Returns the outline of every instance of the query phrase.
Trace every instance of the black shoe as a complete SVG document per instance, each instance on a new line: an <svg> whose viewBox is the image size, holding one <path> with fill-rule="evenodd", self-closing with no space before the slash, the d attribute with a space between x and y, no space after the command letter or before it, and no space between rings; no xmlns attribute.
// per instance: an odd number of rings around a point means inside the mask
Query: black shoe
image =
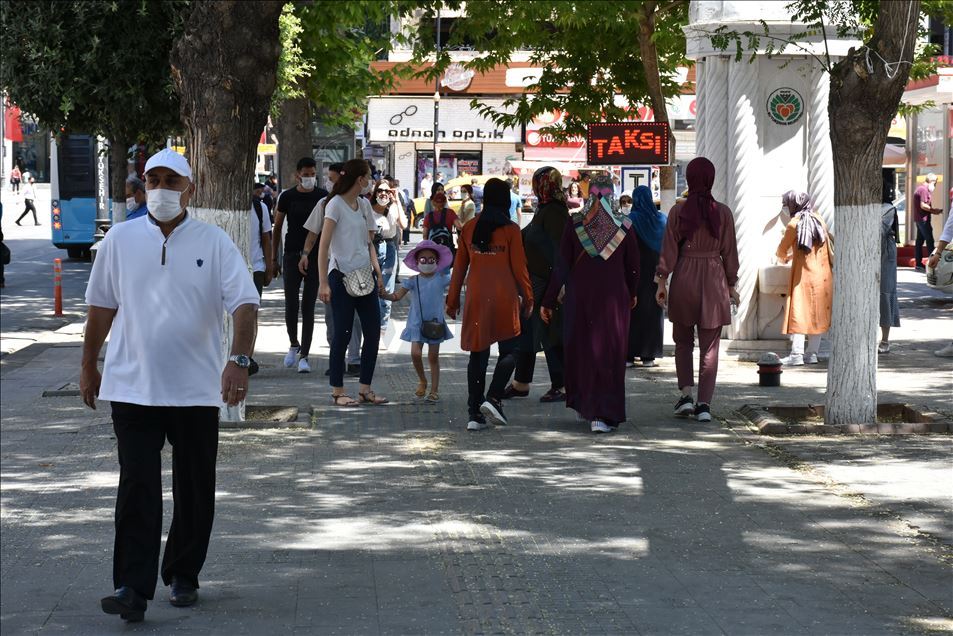
<svg viewBox="0 0 953 636"><path fill-rule="evenodd" d="M495 425L506 425L507 421L503 411L503 409L501 401L493 398L487 398L480 407L480 411L487 421Z"/></svg>
<svg viewBox="0 0 953 636"><path fill-rule="evenodd" d="M195 586L181 578L173 576L171 584L169 600L172 605L176 607L187 607L195 604L198 598L198 593Z"/></svg>
<svg viewBox="0 0 953 636"><path fill-rule="evenodd" d="M361 372L361 364L348 364L347 367L346 375L350 377L358 377Z"/></svg>
<svg viewBox="0 0 953 636"><path fill-rule="evenodd" d="M694 401L692 397L684 394L676 404L674 410L674 415L682 417L693 415L695 409L694 405Z"/></svg>
<svg viewBox="0 0 953 636"><path fill-rule="evenodd" d="M144 613L147 607L147 601L130 587L126 586L122 586L115 590L114 594L101 599L101 605L102 609L105 613L114 615L118 614L122 619L131 622L141 622L144 618Z"/></svg>
<svg viewBox="0 0 953 636"><path fill-rule="evenodd" d="M253 359L251 359L248 369L248 375L251 376L257 374L259 371L259 366L257 362Z"/></svg>
<svg viewBox="0 0 953 636"><path fill-rule="evenodd" d="M702 422L710 422L712 418L709 405L704 403L700 403L696 405L694 412L697 421Z"/></svg>
<svg viewBox="0 0 953 636"><path fill-rule="evenodd" d="M331 370L329 367L324 373L325 376L330 376L331 374Z"/></svg>
<svg viewBox="0 0 953 636"><path fill-rule="evenodd" d="M521 391L515 388L512 384L508 384L503 393L502 398L504 400L515 398L519 397L520 398L529 396L529 390Z"/></svg>

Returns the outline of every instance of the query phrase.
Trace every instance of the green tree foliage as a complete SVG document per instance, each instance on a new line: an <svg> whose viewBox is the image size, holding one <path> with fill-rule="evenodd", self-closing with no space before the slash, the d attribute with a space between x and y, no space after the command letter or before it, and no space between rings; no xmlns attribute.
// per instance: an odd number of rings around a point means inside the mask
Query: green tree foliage
<svg viewBox="0 0 953 636"><path fill-rule="evenodd" d="M301 90L309 97L324 123L331 126L353 126L365 110L368 96L385 93L394 86L398 71L376 71L369 65L376 59L386 59L386 53L394 40L389 29L389 18L409 13L419 3L403 1L353 0L346 2L335 0L316 0L295 5L295 14L300 22L297 44L300 48L300 63L298 76L285 83L285 90Z"/></svg>
<svg viewBox="0 0 953 636"><path fill-rule="evenodd" d="M21 108L35 116L42 125L56 131L63 130L97 134L126 143L140 140L157 141L179 129L179 104L171 84L169 54L188 7L188 0L125 0L64 2L53 0L4 0L0 5L0 47L4 58L0 70L0 88Z"/></svg>
<svg viewBox="0 0 953 636"><path fill-rule="evenodd" d="M621 94L630 104L654 106L659 120L664 116L664 98L676 95L681 91L676 69L687 64L682 28L687 22L688 2L562 0L554 2L531 0L488 0L466 3L467 18L457 19L433 66L419 72L420 76L435 77L451 63L450 51L463 48L486 52L464 65L478 73L509 63L518 51L530 51L529 62L543 69L540 79L523 94L506 100L507 113L475 101L484 115L503 125L516 125L530 121L535 115L555 110L563 111L566 115L560 128L548 130L557 137L583 133L588 122L628 118L626 106L617 104L614 97ZM415 41L415 64L435 58L432 26L438 5L448 8L460 8L460 2L422 3L421 31L428 34ZM643 44L655 47L657 69L643 63Z"/></svg>

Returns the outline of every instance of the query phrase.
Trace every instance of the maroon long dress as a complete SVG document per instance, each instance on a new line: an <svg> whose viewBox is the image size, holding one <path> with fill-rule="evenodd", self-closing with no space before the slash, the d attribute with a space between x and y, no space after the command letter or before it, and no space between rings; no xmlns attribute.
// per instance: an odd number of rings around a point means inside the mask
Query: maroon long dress
<svg viewBox="0 0 953 636"><path fill-rule="evenodd" d="M568 407L574 409L588 421L601 420L610 425L617 425L625 420L625 359L627 351L631 299L638 294L639 254L637 236L626 221L623 239L607 259L586 252L577 233L578 221L568 225L563 235L556 269L543 299L542 306L551 309L555 307L560 289L565 283L566 289L563 305L565 359L565 381Z"/></svg>

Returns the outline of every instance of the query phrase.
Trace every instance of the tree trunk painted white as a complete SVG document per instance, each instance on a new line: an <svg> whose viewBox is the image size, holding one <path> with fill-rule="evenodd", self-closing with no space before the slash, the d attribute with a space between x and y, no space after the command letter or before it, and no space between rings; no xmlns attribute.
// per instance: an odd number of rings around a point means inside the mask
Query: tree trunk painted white
<svg viewBox="0 0 953 636"><path fill-rule="evenodd" d="M246 263L250 263L250 209L245 211L202 208L188 208L195 219L220 227L233 239L240 250ZM222 355L223 363L230 356L233 338L233 318L226 312L224 316L222 340ZM241 401L237 406L230 407L224 404L220 407L220 421L243 421L245 417L245 402ZM253 275L249 266L249 276Z"/></svg>
<svg viewBox="0 0 953 636"><path fill-rule="evenodd" d="M878 233L880 213L879 204L851 206L838 206L835 211L838 227L852 229L848 232L841 232L834 241L834 298L832 324L838 326L833 331L833 353L828 367L826 421L833 424L870 423L876 421L876 372L877 368L876 339L879 311L878 301L880 257L880 250L871 248L872 240Z"/></svg>
<svg viewBox="0 0 953 636"><path fill-rule="evenodd" d="M112 224L114 225L125 221L127 212L125 205L125 201L121 201L114 198L112 201Z"/></svg>

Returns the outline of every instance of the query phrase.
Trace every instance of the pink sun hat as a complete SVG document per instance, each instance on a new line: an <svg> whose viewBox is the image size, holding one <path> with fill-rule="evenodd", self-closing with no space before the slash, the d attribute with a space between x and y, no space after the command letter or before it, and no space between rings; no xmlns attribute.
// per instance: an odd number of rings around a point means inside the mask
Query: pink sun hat
<svg viewBox="0 0 953 636"><path fill-rule="evenodd" d="M408 253L404 260L406 266L414 271L419 271L417 260L418 253L423 250L430 250L436 253L438 257L437 268L437 272L442 271L450 267L453 262L453 255L449 248L443 245L438 244L430 240L422 240Z"/></svg>

